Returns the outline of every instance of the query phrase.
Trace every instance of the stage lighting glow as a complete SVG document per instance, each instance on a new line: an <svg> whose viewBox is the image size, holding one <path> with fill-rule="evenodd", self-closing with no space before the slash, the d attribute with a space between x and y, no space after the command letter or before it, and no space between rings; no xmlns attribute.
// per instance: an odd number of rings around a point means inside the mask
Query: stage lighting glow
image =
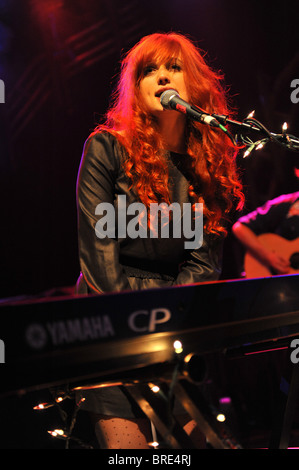
<svg viewBox="0 0 299 470"><path fill-rule="evenodd" d="M35 410L43 410L54 406L54 404L52 403L40 403L32 408Z"/></svg>
<svg viewBox="0 0 299 470"><path fill-rule="evenodd" d="M222 422L224 422L226 419L225 415L223 413L219 413L216 417L217 421Z"/></svg>
<svg viewBox="0 0 299 470"><path fill-rule="evenodd" d="M175 340L177 341L174 341L173 345L174 349L177 354L181 353L183 350L182 344L179 340Z"/></svg>
<svg viewBox="0 0 299 470"><path fill-rule="evenodd" d="M154 384L149 384L150 388L154 393L158 393L160 390L159 386L158 386Z"/></svg>
<svg viewBox="0 0 299 470"><path fill-rule="evenodd" d="M156 441L152 441L154 442L149 442L148 444L149 446L154 448L155 449L159 447L159 443Z"/></svg>
<svg viewBox="0 0 299 470"><path fill-rule="evenodd" d="M255 110L251 111L248 115L247 118L252 118L254 116L255 112Z"/></svg>
<svg viewBox="0 0 299 470"><path fill-rule="evenodd" d="M52 431L48 431L49 434L53 437L66 437L66 435L65 435L63 430L61 429L56 429Z"/></svg>

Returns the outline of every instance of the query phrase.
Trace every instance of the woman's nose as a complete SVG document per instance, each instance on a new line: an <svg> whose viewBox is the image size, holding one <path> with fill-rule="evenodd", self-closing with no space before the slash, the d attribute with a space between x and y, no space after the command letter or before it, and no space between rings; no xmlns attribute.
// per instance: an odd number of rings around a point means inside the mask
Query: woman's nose
<svg viewBox="0 0 299 470"><path fill-rule="evenodd" d="M170 82L169 74L167 69L165 68L163 68L159 70L158 79L158 84L160 85L164 85Z"/></svg>

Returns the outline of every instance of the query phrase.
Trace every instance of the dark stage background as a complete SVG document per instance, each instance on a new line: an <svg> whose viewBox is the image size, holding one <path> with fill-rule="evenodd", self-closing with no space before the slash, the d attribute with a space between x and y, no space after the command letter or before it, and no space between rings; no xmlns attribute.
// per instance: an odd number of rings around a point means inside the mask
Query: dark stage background
<svg viewBox="0 0 299 470"><path fill-rule="evenodd" d="M299 77L299 30L298 26L299 6L298 1L271 2L252 0L150 0L0 0L0 78L5 82L5 103L0 103L0 186L1 190L0 271L0 298L56 292L75 285L78 274L75 189L77 173L84 141L106 110L119 68L121 55L137 42L143 35L158 31L179 31L195 39L203 50L207 51L210 65L224 72L240 121L255 109L255 117L273 132L279 132L284 121L288 122L290 134L299 135L299 105L291 102L291 81ZM298 181L294 174L294 168L299 165L299 156L269 143L266 148L244 160L241 155L237 160L243 175L247 198L245 213L273 197L299 189ZM230 234L226 243L223 278L239 277L241 257L240 248Z"/></svg>

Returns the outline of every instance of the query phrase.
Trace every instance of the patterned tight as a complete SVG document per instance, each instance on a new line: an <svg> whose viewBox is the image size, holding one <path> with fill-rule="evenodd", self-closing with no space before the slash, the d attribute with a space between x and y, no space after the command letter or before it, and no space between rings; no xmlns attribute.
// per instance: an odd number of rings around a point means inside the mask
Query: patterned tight
<svg viewBox="0 0 299 470"><path fill-rule="evenodd" d="M95 425L95 430L97 438L101 448L106 449L150 449L148 442L152 441L151 430L149 421L145 419L130 419L130 420L121 418L102 416Z"/></svg>
<svg viewBox="0 0 299 470"><path fill-rule="evenodd" d="M101 449L148 449L151 447L147 444L153 441L150 422L146 419L126 419L114 417L98 416L95 427L96 436ZM205 439L193 420L186 423L185 420L178 418L187 433L201 448L205 448Z"/></svg>

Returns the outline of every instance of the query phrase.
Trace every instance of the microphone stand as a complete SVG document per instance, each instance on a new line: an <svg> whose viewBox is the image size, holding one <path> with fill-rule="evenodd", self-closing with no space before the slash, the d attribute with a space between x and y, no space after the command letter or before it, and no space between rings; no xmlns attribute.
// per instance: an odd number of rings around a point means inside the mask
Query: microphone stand
<svg viewBox="0 0 299 470"><path fill-rule="evenodd" d="M294 152L299 152L299 139L295 136L286 133L287 126L285 122L282 128L284 130L280 135L269 131L266 127L253 117L248 117L241 122L230 119L224 115L211 114L222 126L231 125L232 127L237 128L237 130L233 139L236 146L240 141L242 145L248 148L243 156L248 156L252 150L262 148L268 141L273 141ZM255 141L250 138L248 134L258 132L261 134L261 138ZM226 128L226 134L232 139L232 135L229 134Z"/></svg>

